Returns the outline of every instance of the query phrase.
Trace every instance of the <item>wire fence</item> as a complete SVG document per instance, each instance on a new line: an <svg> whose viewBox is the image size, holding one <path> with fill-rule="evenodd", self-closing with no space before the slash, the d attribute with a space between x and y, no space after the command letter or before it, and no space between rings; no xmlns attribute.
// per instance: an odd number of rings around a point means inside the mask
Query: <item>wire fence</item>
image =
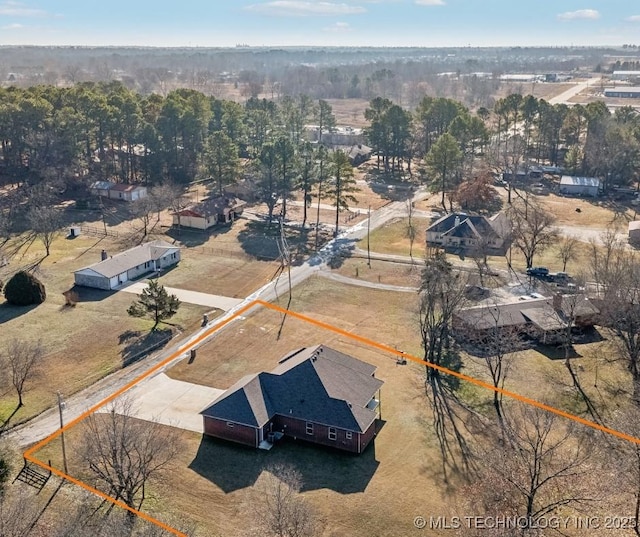
<svg viewBox="0 0 640 537"><path fill-rule="evenodd" d="M107 236L117 238L119 235L117 231L110 230L103 227L103 228L91 226L81 225L80 228L81 233L88 235L97 236Z"/></svg>

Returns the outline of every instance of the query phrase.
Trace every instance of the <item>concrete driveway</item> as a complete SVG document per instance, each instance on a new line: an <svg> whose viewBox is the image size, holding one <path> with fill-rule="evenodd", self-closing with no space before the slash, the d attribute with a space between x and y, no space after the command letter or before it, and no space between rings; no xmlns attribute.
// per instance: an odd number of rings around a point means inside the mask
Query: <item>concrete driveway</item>
<svg viewBox="0 0 640 537"><path fill-rule="evenodd" d="M199 413L212 403L225 390L217 389L172 379L163 372L139 383L128 391L122 396L130 401L132 415L137 418L148 421L155 421L159 423L199 433L203 433L203 419ZM110 406L101 408L100 412L109 411Z"/></svg>
<svg viewBox="0 0 640 537"><path fill-rule="evenodd" d="M239 299L217 295L210 294L169 287L164 287L169 294L175 294L181 302L189 303L219 309L225 311L229 311L243 301L243 299ZM134 294L141 294L143 290L147 287L147 279L142 281L128 282L117 288L118 291L122 291Z"/></svg>

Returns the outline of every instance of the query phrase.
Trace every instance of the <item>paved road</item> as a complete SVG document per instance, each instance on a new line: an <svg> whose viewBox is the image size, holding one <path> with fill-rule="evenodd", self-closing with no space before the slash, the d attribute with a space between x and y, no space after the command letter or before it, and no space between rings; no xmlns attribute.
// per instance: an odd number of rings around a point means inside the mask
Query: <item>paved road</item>
<svg viewBox="0 0 640 537"><path fill-rule="evenodd" d="M223 311L228 311L232 309L243 301L240 299L192 291L177 288L165 287L165 289L168 293L176 295L181 302L195 304L219 309ZM141 294L148 284L148 280L143 280L125 284L116 290L134 294Z"/></svg>
<svg viewBox="0 0 640 537"><path fill-rule="evenodd" d="M571 105L576 103L569 102L571 99L583 91L590 86L594 86L600 83L600 78L587 79L589 80L584 82L578 83L561 94L554 97L550 98L548 102L553 105L556 104L564 104Z"/></svg>
<svg viewBox="0 0 640 537"><path fill-rule="evenodd" d="M152 367L162 362L173 353L182 349L190 342L202 335L205 331L226 321L242 308L257 299L270 301L288 292L288 277L282 277L276 282L270 282L227 311L224 315L215 319L185 340L151 356L111 375L80 392L67 398L64 414L65 423L69 422L137 378ZM291 269L291 282L294 287L326 266L338 254L346 250L354 249L356 242L367 235L367 221L345 230L304 263ZM52 408L30 421L7 432L4 437L22 447L31 445L51 434L59 428L59 420L57 408ZM405 202L394 202L371 213L370 230L378 228L399 215L406 214ZM165 371L187 356L186 350L159 371ZM153 389L153 384L148 388L150 379L146 379L138 385L138 390ZM418 201L428 196L426 191L418 191L413 200ZM205 342L214 337L215 334L208 337Z"/></svg>

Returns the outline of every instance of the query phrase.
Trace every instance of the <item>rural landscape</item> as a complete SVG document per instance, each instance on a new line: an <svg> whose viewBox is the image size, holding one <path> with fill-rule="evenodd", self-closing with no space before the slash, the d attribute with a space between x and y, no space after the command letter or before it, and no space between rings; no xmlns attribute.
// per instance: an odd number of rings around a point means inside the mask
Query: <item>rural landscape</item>
<svg viewBox="0 0 640 537"><path fill-rule="evenodd" d="M235 47L42 46L14 44L0 36L0 535L8 537L162 536L217 537L459 536L463 537L640 536L640 53L636 44L601 46L254 46L239 38ZM377 3L289 2L320 17L330 8L344 15L376 10ZM0 2L0 17L50 17L19 2ZM558 15L559 20L597 19L590 9ZM288 3L268 2L248 5L247 14Z"/></svg>

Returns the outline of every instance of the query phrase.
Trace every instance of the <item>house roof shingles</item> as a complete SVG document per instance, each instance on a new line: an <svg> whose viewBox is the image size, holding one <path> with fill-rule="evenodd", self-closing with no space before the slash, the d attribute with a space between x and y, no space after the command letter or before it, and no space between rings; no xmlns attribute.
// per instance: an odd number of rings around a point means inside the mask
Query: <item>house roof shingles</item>
<svg viewBox="0 0 640 537"><path fill-rule="evenodd" d="M376 418L376 412L365 407L384 383L373 376L376 367L324 346L320 345L315 347L302 349L285 357L273 371L245 377L216 399L202 414L217 419L261 427L276 415L281 415L359 432L364 432Z"/></svg>
<svg viewBox="0 0 640 537"><path fill-rule="evenodd" d="M208 199L196 204L190 205L178 213L182 216L195 216L204 218L220 214L225 214L232 210L237 210L245 206L247 203L236 198L222 197L218 196L218 197Z"/></svg>
<svg viewBox="0 0 640 537"><path fill-rule="evenodd" d="M499 226L496 225L496 217L489 219L483 216L477 215L468 215L460 213L454 213L444 216L427 228L427 231L460 238L478 238L483 237L491 239L499 237Z"/></svg>
<svg viewBox="0 0 640 537"><path fill-rule="evenodd" d="M80 269L76 272L91 270L107 278L111 278L123 273L135 267L150 261L159 259L169 251L175 250L179 250L179 247L162 240L155 240L135 247L115 255L107 259Z"/></svg>
<svg viewBox="0 0 640 537"><path fill-rule="evenodd" d="M456 314L456 318L467 326L480 330L523 326L530 323L545 331L558 330L566 327L569 319L597 314L598 310L594 304L585 297L577 295L563 295L558 309L554 307L554 299L547 297L521 300L514 302L492 305L482 305L463 309Z"/></svg>

